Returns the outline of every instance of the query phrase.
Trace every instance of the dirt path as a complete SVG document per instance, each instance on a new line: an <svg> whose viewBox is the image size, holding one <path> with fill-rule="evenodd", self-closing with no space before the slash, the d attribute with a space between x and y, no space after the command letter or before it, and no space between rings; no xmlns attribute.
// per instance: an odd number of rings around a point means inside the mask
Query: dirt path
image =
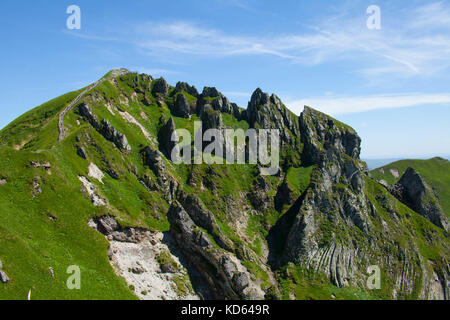
<svg viewBox="0 0 450 320"><path fill-rule="evenodd" d="M66 133L66 129L64 127L64 118L67 113L79 102L86 93L92 89L93 89L105 81L111 78L113 78L129 73L129 71L124 69L120 69L118 70L114 70L109 76L102 78L81 92L59 115L58 125L59 133L59 141L62 141L65 137Z"/></svg>

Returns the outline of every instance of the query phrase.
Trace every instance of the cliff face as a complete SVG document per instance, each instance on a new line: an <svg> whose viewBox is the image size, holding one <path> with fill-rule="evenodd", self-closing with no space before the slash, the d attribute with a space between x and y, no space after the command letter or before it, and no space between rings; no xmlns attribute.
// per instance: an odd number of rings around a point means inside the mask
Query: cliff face
<svg viewBox="0 0 450 320"><path fill-rule="evenodd" d="M396 198L409 207L437 226L444 229L448 232L450 225L446 217L434 191L414 169L409 167L402 176L398 182L389 188L391 192Z"/></svg>
<svg viewBox="0 0 450 320"><path fill-rule="evenodd" d="M174 88L163 79L132 73L117 75L111 73L105 80L85 94L63 120L67 130L63 140L53 139L55 118L74 94L22 117L28 122L40 123L40 129L16 121L0 133L1 150L5 155L22 159L13 170L9 162L0 162L0 187L11 197L30 196L29 206L34 212L33 225L45 226L32 231L35 244L43 244L47 238L48 219L49 211L56 227L64 230L64 237L59 240L72 254L56 249L51 254L59 267L76 263L89 270L101 270L106 284L117 287L116 292L136 295L140 298L197 298L244 299L281 298L285 299L382 298L444 299L449 297L449 235L434 220L437 214L425 215L422 209L430 209L433 201L410 208L401 203L407 197L411 203L417 196L407 191L413 184L403 178L400 201L369 176L366 164L359 159L361 139L352 128L309 107L298 117L288 110L276 95L270 95L257 88L246 109L239 108L216 89L207 87L200 94L195 87L180 81ZM260 175L260 165L174 164L169 157L174 146L170 139L175 129L186 128L193 134L193 121L203 120L203 129L280 129L280 168L274 177ZM32 274L33 268L4 264L11 281L8 286L26 287L29 283L18 274ZM377 266L381 272L381 289L368 289L368 267ZM0 197L0 201L7 201L11 221L19 217L32 226L21 207ZM73 246L74 238L96 256L80 256L79 245ZM51 290L60 296L65 288L46 288L46 282L42 280L40 290ZM29 246L37 258L43 256L39 245ZM106 266L109 259L115 273L126 280L131 290ZM48 169L29 166L30 161L49 164ZM23 227L1 220L14 233ZM420 199L430 199L426 185L421 193ZM50 267L47 259L35 258L40 265ZM12 256L0 246L0 258ZM103 265L92 266L92 261L104 261ZM99 290L99 297L104 297L108 290ZM109 253L101 251L102 246L109 246ZM10 148L19 145L20 152ZM79 257L74 263L69 256ZM92 282L91 287L103 285ZM65 273L56 269L56 275Z"/></svg>

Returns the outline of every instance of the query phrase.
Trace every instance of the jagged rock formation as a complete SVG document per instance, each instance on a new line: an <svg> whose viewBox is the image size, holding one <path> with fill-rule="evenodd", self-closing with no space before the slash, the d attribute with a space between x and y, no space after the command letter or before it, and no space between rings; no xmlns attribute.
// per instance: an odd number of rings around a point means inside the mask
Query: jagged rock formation
<svg viewBox="0 0 450 320"><path fill-rule="evenodd" d="M412 171L406 172L391 195L381 184L370 178L366 164L359 159L361 140L352 128L307 106L299 117L288 110L279 98L256 89L245 110L231 102L214 87L205 87L200 95L195 87L181 81L173 88L163 79L122 71L109 76L82 96L65 115L66 129L63 140L58 141L54 124L66 105L78 97L80 93L74 93L43 106L42 111L26 115L0 132L0 184L7 197L0 197L0 204L6 211L0 217L0 222L8 236L8 247L18 252L29 250L31 264L10 265L15 284L24 286L36 270L31 265L38 265L51 280L48 270L54 270L55 279L66 270L61 266L79 264L83 269L98 273L83 279L94 289L93 298L181 299L186 298L252 299L331 299L330 289L334 298L449 299L450 249L448 233L428 221L445 228L444 220L435 201L433 190ZM280 165L274 176L261 175L261 164L218 165L173 163L170 155L176 145L171 138L177 128L194 129L194 120L202 120L204 129L278 129L280 133ZM36 294L50 293L56 298L68 292L59 282L38 280ZM368 267L376 265L382 270L381 289L373 292L367 285ZM50 234L60 243L51 253L44 251ZM31 231L25 235L15 222L20 221ZM83 298L82 291L70 297ZM25 146L19 151L12 149L18 145ZM101 234L87 227L86 221ZM49 267L49 261L58 262Z"/></svg>
<svg viewBox="0 0 450 320"><path fill-rule="evenodd" d="M79 107L79 111L81 115L87 119L96 130L100 133L108 140L112 142L121 150L127 151L131 151L131 148L125 135L119 132L110 124L108 120L102 119L100 123L98 121L91 111L88 105L82 104Z"/></svg>
<svg viewBox="0 0 450 320"><path fill-rule="evenodd" d="M389 188L390 192L398 199L406 205L423 216L437 226L449 232L450 225L443 211L435 194L432 189L416 171L412 168L408 168L396 184Z"/></svg>

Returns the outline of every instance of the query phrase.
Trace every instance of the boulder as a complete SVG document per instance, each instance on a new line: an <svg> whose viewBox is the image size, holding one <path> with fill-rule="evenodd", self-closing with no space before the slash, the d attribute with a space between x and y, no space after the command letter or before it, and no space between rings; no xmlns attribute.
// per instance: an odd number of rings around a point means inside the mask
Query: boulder
<svg viewBox="0 0 450 320"><path fill-rule="evenodd" d="M404 173L398 182L394 185L388 188L391 193L399 200L437 226L449 232L450 224L444 213L442 208L439 203L438 199L432 188L428 185L418 172L416 172L413 168L409 167Z"/></svg>
<svg viewBox="0 0 450 320"><path fill-rule="evenodd" d="M159 95L163 96L164 97L166 96L169 90L169 86L164 78L161 77L161 78L154 81L153 90L152 88L152 93L154 96Z"/></svg>
<svg viewBox="0 0 450 320"><path fill-rule="evenodd" d="M190 114L190 106L186 96L182 93L177 96L177 98L175 104L174 112L176 116L182 117L185 118L189 118Z"/></svg>
<svg viewBox="0 0 450 320"><path fill-rule="evenodd" d="M10 281L9 277L7 275L4 271L0 270L0 282L4 283L5 284L9 283Z"/></svg>

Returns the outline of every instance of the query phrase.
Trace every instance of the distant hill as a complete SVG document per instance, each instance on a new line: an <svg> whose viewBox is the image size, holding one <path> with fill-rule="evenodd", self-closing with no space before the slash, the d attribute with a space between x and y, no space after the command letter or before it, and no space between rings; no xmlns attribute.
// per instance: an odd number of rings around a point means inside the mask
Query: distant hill
<svg viewBox="0 0 450 320"><path fill-rule="evenodd" d="M408 167L412 168L422 176L429 185L433 188L437 195L443 209L448 217L450 216L450 161L440 157L436 157L428 160L400 160L373 170L371 172L372 177L380 181L385 181L387 184L392 185L398 181Z"/></svg>
<svg viewBox="0 0 450 320"><path fill-rule="evenodd" d="M407 160L407 158L390 158L370 159L363 159L365 158L361 159L366 162L368 166L369 170L373 170L401 160ZM450 155L444 155L440 157L445 159L450 160ZM419 160L426 160L426 158L419 158Z"/></svg>

